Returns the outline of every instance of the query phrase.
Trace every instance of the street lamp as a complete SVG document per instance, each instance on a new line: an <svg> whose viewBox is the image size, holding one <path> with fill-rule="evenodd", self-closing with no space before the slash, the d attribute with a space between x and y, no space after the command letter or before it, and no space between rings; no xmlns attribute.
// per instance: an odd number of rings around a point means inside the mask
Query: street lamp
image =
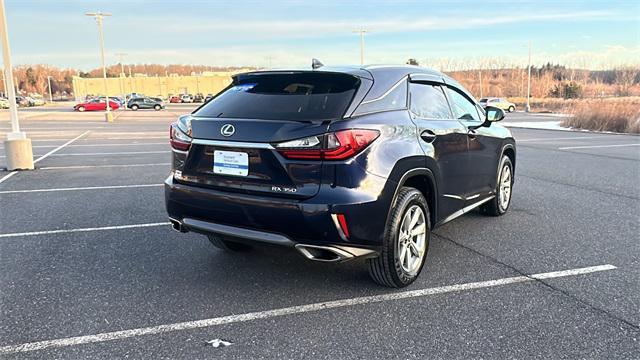
<svg viewBox="0 0 640 360"><path fill-rule="evenodd" d="M366 32L367 34L367 30L363 29L357 29L359 30L354 30L351 32L355 33L359 33L360 37L360 61L361 65L364 65L364 36Z"/></svg>
<svg viewBox="0 0 640 360"><path fill-rule="evenodd" d="M105 95L106 108L105 115L105 120L108 122L113 122L113 117L110 111L110 99L108 94L107 77L105 61L104 45L103 28L103 18L111 15L110 13L94 12L90 12L85 15L90 16L95 18L98 28L100 46L101 58L101 62L103 70L104 89Z"/></svg>
<svg viewBox="0 0 640 360"><path fill-rule="evenodd" d="M51 76L47 76L48 84L48 89L50 101L50 103L53 103L52 95L51 80Z"/></svg>
<svg viewBox="0 0 640 360"><path fill-rule="evenodd" d="M129 54L123 53L117 53L114 55L116 55L120 64L121 69L120 78L120 82L122 93L122 98L125 102L124 110L126 110L127 106L126 107L127 100L125 86L125 80L126 76L124 70L123 58Z"/></svg>
<svg viewBox="0 0 640 360"><path fill-rule="evenodd" d="M0 0L0 29L2 40L2 48L5 77L7 87L11 124L11 132L8 132L4 143L6 158L7 169L11 171L19 169L33 169L34 165L31 139L26 137L26 133L20 131L17 109L16 96L13 77L7 24L6 19L4 0Z"/></svg>
<svg viewBox="0 0 640 360"><path fill-rule="evenodd" d="M526 113L530 112L530 107L531 87L531 42L529 39L528 48L528 75L527 96L527 100L525 110Z"/></svg>

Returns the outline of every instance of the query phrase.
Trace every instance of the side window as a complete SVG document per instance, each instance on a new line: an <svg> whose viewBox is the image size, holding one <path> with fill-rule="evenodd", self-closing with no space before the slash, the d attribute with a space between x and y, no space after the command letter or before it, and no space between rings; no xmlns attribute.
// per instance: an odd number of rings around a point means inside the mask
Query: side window
<svg viewBox="0 0 640 360"><path fill-rule="evenodd" d="M437 85L417 83L410 83L410 110L416 115L423 118L434 119L451 119L452 117L448 103L441 87Z"/></svg>
<svg viewBox="0 0 640 360"><path fill-rule="evenodd" d="M480 117L476 108L475 104L459 92L458 91L448 87L447 89L453 112L455 117L460 120L467 121L482 121Z"/></svg>
<svg viewBox="0 0 640 360"><path fill-rule="evenodd" d="M397 83L380 98L362 102L358 107L354 113L354 115L358 115L375 112L395 110L405 109L407 106L407 83L405 78Z"/></svg>

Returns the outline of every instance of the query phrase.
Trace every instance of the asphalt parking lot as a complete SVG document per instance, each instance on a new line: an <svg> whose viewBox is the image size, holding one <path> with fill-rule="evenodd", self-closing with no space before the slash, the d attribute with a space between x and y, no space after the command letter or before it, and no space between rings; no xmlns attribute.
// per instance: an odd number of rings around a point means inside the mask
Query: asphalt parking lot
<svg viewBox="0 0 640 360"><path fill-rule="evenodd" d="M471 213L435 230L423 275L410 287L400 290L384 289L371 282L361 260L332 266L308 261L289 249L257 248L250 253L228 254L217 250L201 235L175 233L168 225L164 207L162 183L169 171L168 124L190 107L172 105L165 111L119 112L113 125L102 122L102 114L38 111L21 122L33 141L36 171L0 174L0 357L23 359L144 358L334 358L612 358L635 359L640 357L640 145L639 136L513 128L518 147L513 203L509 213L498 219ZM230 341L231 346L215 348L205 342L215 339ZM526 114L518 114L504 122L533 120ZM0 138L10 128L5 116L0 122ZM4 148L0 147L0 168L4 167Z"/></svg>

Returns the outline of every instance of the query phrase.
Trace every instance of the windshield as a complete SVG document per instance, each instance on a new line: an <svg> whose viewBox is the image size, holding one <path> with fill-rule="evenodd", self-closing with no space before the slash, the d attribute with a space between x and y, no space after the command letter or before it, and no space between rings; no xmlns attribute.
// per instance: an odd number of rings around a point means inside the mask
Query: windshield
<svg viewBox="0 0 640 360"><path fill-rule="evenodd" d="M195 116L212 117L306 121L336 119L342 117L350 103L360 82L358 78L351 75L338 73L302 72L298 73L270 73L242 75L234 79L234 83L194 113Z"/></svg>

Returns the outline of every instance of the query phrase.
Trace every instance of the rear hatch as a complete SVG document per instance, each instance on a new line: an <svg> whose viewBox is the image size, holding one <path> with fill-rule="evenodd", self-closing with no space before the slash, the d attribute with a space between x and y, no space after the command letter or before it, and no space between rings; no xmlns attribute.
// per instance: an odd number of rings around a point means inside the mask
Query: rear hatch
<svg viewBox="0 0 640 360"><path fill-rule="evenodd" d="M229 87L194 112L191 121L191 133L193 140L182 173L185 179L198 185L226 191L295 198L310 198L318 192L322 176L322 161L318 159L312 160L297 160L287 159L274 148L278 144L325 134L331 121L342 118L360 83L358 78L348 73L310 72L267 72L238 75Z"/></svg>

